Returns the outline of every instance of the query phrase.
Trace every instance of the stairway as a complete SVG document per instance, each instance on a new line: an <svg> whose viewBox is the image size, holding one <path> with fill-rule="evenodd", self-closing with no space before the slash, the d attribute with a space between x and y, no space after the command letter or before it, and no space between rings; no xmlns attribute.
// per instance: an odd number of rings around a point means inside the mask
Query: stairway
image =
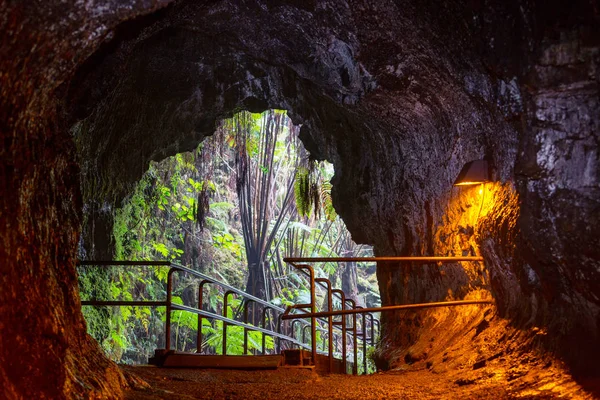
<svg viewBox="0 0 600 400"><path fill-rule="evenodd" d="M149 359L149 364L164 368L191 368L224 369L255 370L265 369L290 368L311 369L320 374L325 374L329 373L329 357L319 354L317 356L316 365L313 363L310 351L298 349L283 350L281 355L208 355L193 353L160 350L155 350L155 356ZM344 367L341 360L333 359L333 373L344 373ZM348 363L348 367L351 367L351 363Z"/></svg>

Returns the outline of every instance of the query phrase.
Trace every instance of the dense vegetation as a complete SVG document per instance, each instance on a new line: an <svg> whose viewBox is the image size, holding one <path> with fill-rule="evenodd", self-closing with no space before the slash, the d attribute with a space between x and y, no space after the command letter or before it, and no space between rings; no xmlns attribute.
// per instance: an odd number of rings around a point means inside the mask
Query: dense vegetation
<svg viewBox="0 0 600 400"><path fill-rule="evenodd" d="M213 136L204 141L195 151L176 155L158 163L152 163L129 197L115 213L114 234L115 258L121 260L171 260L211 276L278 305L287 305L305 301L308 296L307 281L282 260L284 256L335 256L370 255L370 248L356 245L332 206L330 193L333 170L331 164L311 162L298 137L297 129L283 111L270 110L262 114L240 113L220 125ZM89 330L112 359L121 362L146 362L152 351L163 343L165 312L163 308L137 307L122 307L113 309L85 309ZM112 299L164 299L167 267L144 267L143 268L103 270L89 268L80 270L80 286L83 298ZM379 300L373 266L350 263L346 265L328 263L315 266L317 275L328 278L360 304L375 305ZM172 317L175 334L174 348L185 351L195 348L198 319L191 314L175 310ZM206 352L221 353L222 323L204 319L201 326ZM173 301L196 306L198 281L178 276ZM222 313L223 293L216 287L208 285L203 308ZM242 354L243 329L231 326L228 330L228 354ZM261 347L262 335L258 332L252 332L249 339L249 352ZM234 298L229 303L227 312L231 317L239 313L240 301ZM273 339L266 338L267 349L273 349Z"/></svg>

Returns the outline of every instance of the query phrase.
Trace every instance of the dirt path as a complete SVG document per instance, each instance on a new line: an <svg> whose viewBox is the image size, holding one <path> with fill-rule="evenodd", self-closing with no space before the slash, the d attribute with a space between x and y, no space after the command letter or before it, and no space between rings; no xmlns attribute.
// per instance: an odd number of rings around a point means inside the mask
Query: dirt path
<svg viewBox="0 0 600 400"><path fill-rule="evenodd" d="M126 398L130 400L149 399L401 399L510 399L515 398L538 399L569 398L593 398L582 393L578 387L566 387L542 381L523 382L508 386L506 380L491 376L487 379L480 379L475 382L458 379L449 374L437 374L428 370L380 373L367 376L347 376L341 375L319 376L307 370L287 369L272 371L241 371L219 370L177 369L161 369L153 367L124 367L125 371L129 372L145 380L151 387L140 387L129 391ZM557 391L557 385L561 390Z"/></svg>

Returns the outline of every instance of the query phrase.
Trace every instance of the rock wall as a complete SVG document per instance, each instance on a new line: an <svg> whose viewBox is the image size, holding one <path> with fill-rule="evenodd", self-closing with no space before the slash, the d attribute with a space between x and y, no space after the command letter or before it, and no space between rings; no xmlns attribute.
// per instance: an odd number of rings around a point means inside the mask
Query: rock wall
<svg viewBox="0 0 600 400"><path fill-rule="evenodd" d="M79 153L85 209L111 210L152 161L192 148L213 131L217 121L241 108L256 111L272 108L287 108L295 123L304 124L300 135L313 157L332 161L335 166L333 201L356 241L373 244L378 255L482 254L486 263L441 266L381 265L377 268L383 302L388 304L494 296L498 312L519 329L542 328L545 347L564 357L576 371L593 373L592 362L599 353L598 244L598 6L594 1L549 4L526 0L427 3L416 1L224 1L218 2L182 1L143 17L127 20L160 8L161 1L103 2L67 6L3 4L0 31L11 40L2 43L2 176L5 195L1 199L4 266L1 321L9 321L11 333L0 338L2 366L0 380L11 397L45 391L55 395L117 389L104 371L115 371L101 358L83 368L48 368L68 354L73 363L99 351L85 335L75 288L74 262L81 210L72 135ZM383 355L388 366L424 357L425 331L455 332L482 320L490 311L478 306L419 314L394 314L385 316ZM494 181L483 188L453 188L452 183L465 162L485 157L492 162ZM52 373L39 384L29 383L48 369ZM576 352L579 339L587 342L586 353ZM31 366L33 373L20 373L18 367ZM433 347L453 341L452 333Z"/></svg>
<svg viewBox="0 0 600 400"><path fill-rule="evenodd" d="M589 354L600 354L600 232L600 197L598 151L600 135L600 63L600 32L598 28L598 4L595 6L596 23L594 27L582 26L555 33L542 41L539 54L523 79L526 96L525 126L519 145L519 154L516 166L516 182L521 199L520 238L517 242L517 253L520 259L517 276L531 307L531 315L524 315L560 337L557 347L576 365L583 361L580 370L599 372L600 367L589 358ZM521 307L517 302L513 302L515 309Z"/></svg>
<svg viewBox="0 0 600 400"><path fill-rule="evenodd" d="M2 37L0 48L0 173L0 273L0 397L7 399L59 398L118 398L125 380L119 369L105 358L99 347L85 332L85 323L81 314L75 271L76 252L82 208L75 148L63 119L57 96L57 86L69 79L77 65L87 58L102 41L110 37L112 28L120 21L139 13L150 12L158 8L159 2L133 2L125 7L116 1L63 4L57 2L9 2L0 3L0 30Z"/></svg>
<svg viewBox="0 0 600 400"><path fill-rule="evenodd" d="M530 209L527 177L540 159L534 154L541 142L533 127L540 114L557 112L563 105L535 102L539 84L560 92L565 84L579 88L569 107L585 110L588 142L585 149L588 170L596 169L594 137L597 51L594 13L583 19L587 5L578 3L570 14L535 3L501 3L426 5L403 2L304 4L303 8L292 2L239 3L226 2L209 7L184 2L140 34L126 36L103 53L102 62L80 72L70 96L76 116L90 115L77 124L74 131L95 176L84 181L102 182L120 198L146 167L147 161L192 148L206 135L211 134L216 122L237 109L286 108L303 128L301 136L315 158L326 158L335 163L334 202L357 241L373 244L378 255L439 254L482 254L487 264L436 266L379 266L382 296L387 304L494 295L501 315L512 318L518 326L562 326L553 331L569 339L574 330L564 327L574 303L564 305L564 313L553 315L549 308L563 308L561 296L549 295L538 282L540 272L565 278L555 263L563 256L556 254L542 267L532 246L545 250L549 244L533 230L556 219L536 204ZM452 189L452 182L465 162L485 157L490 160L497 183L486 190L491 215L474 216L464 212L479 201L466 189ZM443 322L423 312L413 318L393 316L385 327L391 348L408 347L421 332ZM596 338L597 303L592 302L578 312L588 338ZM557 174L579 176L583 164L565 147ZM574 211L580 218L592 218L596 202L590 191L587 205ZM593 298L595 277L588 276L582 292ZM594 273L597 257L586 256L588 274ZM458 309L442 319L452 327ZM588 190L593 190L595 177L587 173ZM558 290L563 285L558 278L547 284ZM588 235L575 240L595 246ZM569 231L567 237L584 225L582 220ZM534 213L543 224L528 223ZM571 360L576 364L585 357L576 356ZM553 72L551 63L563 65Z"/></svg>

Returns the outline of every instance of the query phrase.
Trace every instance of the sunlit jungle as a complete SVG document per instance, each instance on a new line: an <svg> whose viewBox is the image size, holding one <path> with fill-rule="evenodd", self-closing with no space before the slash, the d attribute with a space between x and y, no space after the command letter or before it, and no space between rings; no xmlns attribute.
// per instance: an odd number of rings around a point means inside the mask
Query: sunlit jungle
<svg viewBox="0 0 600 400"><path fill-rule="evenodd" d="M0 0L0 399L600 399L600 0L561 0Z"/></svg>

